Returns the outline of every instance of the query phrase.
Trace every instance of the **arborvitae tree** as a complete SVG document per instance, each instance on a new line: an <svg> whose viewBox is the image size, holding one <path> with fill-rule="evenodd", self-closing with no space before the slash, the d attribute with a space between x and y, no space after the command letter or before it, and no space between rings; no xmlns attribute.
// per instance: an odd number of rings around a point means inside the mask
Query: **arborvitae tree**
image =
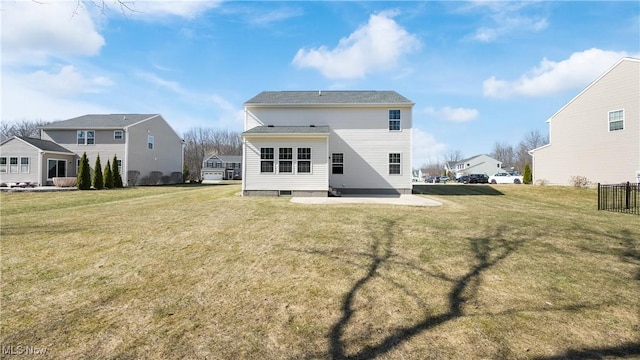
<svg viewBox="0 0 640 360"><path fill-rule="evenodd" d="M77 183L78 189L83 190L89 190L91 187L91 178L89 162L85 151L82 156L80 162L80 167L78 170L78 176Z"/></svg>
<svg viewBox="0 0 640 360"><path fill-rule="evenodd" d="M108 159L104 172L104 185L105 187L110 189L114 188L114 181L113 174L111 170L110 162Z"/></svg>
<svg viewBox="0 0 640 360"><path fill-rule="evenodd" d="M115 154L112 163L112 172L114 180L114 188L123 188L123 181L119 170L117 157Z"/></svg>
<svg viewBox="0 0 640 360"><path fill-rule="evenodd" d="M523 183L526 184L531 184L532 182L532 173L529 163L525 164L523 176Z"/></svg>
<svg viewBox="0 0 640 360"><path fill-rule="evenodd" d="M94 188L100 190L104 188L104 180L102 170L102 168L99 155L97 155L96 162L95 161L93 183Z"/></svg>
<svg viewBox="0 0 640 360"><path fill-rule="evenodd" d="M183 165L183 182L187 182L186 181L189 177L189 169L186 162L184 162Z"/></svg>

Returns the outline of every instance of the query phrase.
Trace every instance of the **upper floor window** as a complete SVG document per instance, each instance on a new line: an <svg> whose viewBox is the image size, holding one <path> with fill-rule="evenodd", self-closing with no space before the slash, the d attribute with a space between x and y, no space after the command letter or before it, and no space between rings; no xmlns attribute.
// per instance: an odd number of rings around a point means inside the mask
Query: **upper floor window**
<svg viewBox="0 0 640 360"><path fill-rule="evenodd" d="M274 171L274 149L272 148L260 148L261 168L261 173L273 173Z"/></svg>
<svg viewBox="0 0 640 360"><path fill-rule="evenodd" d="M148 149L153 149L154 147L154 137L150 135L148 137Z"/></svg>
<svg viewBox="0 0 640 360"><path fill-rule="evenodd" d="M293 171L292 152L292 148L279 148L279 173L292 173Z"/></svg>
<svg viewBox="0 0 640 360"><path fill-rule="evenodd" d="M624 129L624 110L618 110L614 111L611 111L608 113L609 131L613 131L622 130Z"/></svg>
<svg viewBox="0 0 640 360"><path fill-rule="evenodd" d="M400 175L401 173L401 154L399 153L389 153L389 174L392 175Z"/></svg>
<svg viewBox="0 0 640 360"><path fill-rule="evenodd" d="M389 130L392 131L397 131L401 130L401 114L400 110L389 110Z"/></svg>
<svg viewBox="0 0 640 360"><path fill-rule="evenodd" d="M121 130L115 130L114 133L114 140L122 140L123 138L123 131Z"/></svg>
<svg viewBox="0 0 640 360"><path fill-rule="evenodd" d="M80 145L91 145L95 144L95 131L93 130L78 130L77 133L77 144Z"/></svg>

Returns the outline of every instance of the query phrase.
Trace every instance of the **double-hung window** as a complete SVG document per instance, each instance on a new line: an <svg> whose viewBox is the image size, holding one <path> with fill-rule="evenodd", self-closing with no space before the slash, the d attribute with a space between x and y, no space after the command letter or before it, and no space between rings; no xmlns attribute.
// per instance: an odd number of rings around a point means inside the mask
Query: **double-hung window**
<svg viewBox="0 0 640 360"><path fill-rule="evenodd" d="M21 157L20 160L20 172L23 173L28 173L30 172L29 161L29 157Z"/></svg>
<svg viewBox="0 0 640 360"><path fill-rule="evenodd" d="M624 128L624 110L618 110L614 111L611 111L608 113L609 131L614 131L623 130Z"/></svg>
<svg viewBox="0 0 640 360"><path fill-rule="evenodd" d="M392 175L400 175L401 173L401 154L399 153L389 153L389 174Z"/></svg>
<svg viewBox="0 0 640 360"><path fill-rule="evenodd" d="M148 149L152 150L154 147L154 136L149 135L148 138Z"/></svg>
<svg viewBox="0 0 640 360"><path fill-rule="evenodd" d="M0 173L7 173L7 158L5 157L0 157Z"/></svg>
<svg viewBox="0 0 640 360"><path fill-rule="evenodd" d="M279 160L278 173L293 173L293 161L292 148L279 148Z"/></svg>
<svg viewBox="0 0 640 360"><path fill-rule="evenodd" d="M123 131L121 130L115 130L114 133L114 140L122 140L123 138Z"/></svg>
<svg viewBox="0 0 640 360"><path fill-rule="evenodd" d="M273 173L274 171L274 149L272 148L261 148L260 150L261 166L261 173Z"/></svg>
<svg viewBox="0 0 640 360"><path fill-rule="evenodd" d="M344 168L344 158L343 153L333 153L332 156L332 174L343 174Z"/></svg>
<svg viewBox="0 0 640 360"><path fill-rule="evenodd" d="M297 173L311 173L311 148L297 148Z"/></svg>
<svg viewBox="0 0 640 360"><path fill-rule="evenodd" d="M401 111L399 110L389 110L389 131L400 131L401 129Z"/></svg>
<svg viewBox="0 0 640 360"><path fill-rule="evenodd" d="M94 145L95 143L95 131L93 130L77 130L77 145Z"/></svg>
<svg viewBox="0 0 640 360"><path fill-rule="evenodd" d="M10 167L9 172L12 173L18 173L18 158L16 157L10 157Z"/></svg>

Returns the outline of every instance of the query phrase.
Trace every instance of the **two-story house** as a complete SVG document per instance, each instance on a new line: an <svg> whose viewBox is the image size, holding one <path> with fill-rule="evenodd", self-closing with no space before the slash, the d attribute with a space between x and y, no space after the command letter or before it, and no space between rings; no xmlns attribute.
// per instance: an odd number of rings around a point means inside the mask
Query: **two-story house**
<svg viewBox="0 0 640 360"><path fill-rule="evenodd" d="M220 155L214 154L205 158L202 165L201 174L201 178L203 182L225 180L237 180L241 179L242 171L242 156L238 155Z"/></svg>
<svg viewBox="0 0 640 360"><path fill-rule="evenodd" d="M2 173L2 162L11 164L14 160L35 165L16 168L21 177L28 178L40 185L51 185L53 177L76 177L81 155L86 153L92 169L99 154L103 165L117 155L119 170L125 185L143 184L146 179L165 176L174 179L181 179L183 164L183 141L160 114L109 114L107 115L86 115L66 120L50 123L41 127L41 139L11 139L2 144L0 160L0 177L3 181L10 174L14 174L14 168L10 166ZM24 155L16 153L15 147L24 148ZM12 151L9 157L4 155L7 150ZM10 179L16 182L17 177L12 175ZM26 171L36 171L37 176ZM25 148L25 143L31 145Z"/></svg>
<svg viewBox="0 0 640 360"><path fill-rule="evenodd" d="M411 150L412 111L414 103L394 91L264 91L244 103L245 119L243 138L243 168L242 187L243 195L257 195L328 196L330 190L344 194L358 193L365 194L410 194L412 186Z"/></svg>
<svg viewBox="0 0 640 360"><path fill-rule="evenodd" d="M632 58L623 58L571 100L548 119L550 143L529 152L533 157L533 183L545 183L563 185L570 185L573 177L585 177L593 183L610 183L637 182L636 174L640 173L640 59Z"/></svg>
<svg viewBox="0 0 640 360"><path fill-rule="evenodd" d="M445 170L447 174L451 173L456 178L466 175L475 174L484 174L489 176L502 171L502 162L499 161L485 154L481 154L472 157L457 161L450 161L445 163Z"/></svg>

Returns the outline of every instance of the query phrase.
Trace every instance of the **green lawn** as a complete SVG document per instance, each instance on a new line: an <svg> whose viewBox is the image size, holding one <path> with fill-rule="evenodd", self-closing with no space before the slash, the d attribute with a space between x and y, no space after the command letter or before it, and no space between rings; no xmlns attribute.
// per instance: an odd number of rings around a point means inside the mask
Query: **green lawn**
<svg viewBox="0 0 640 360"><path fill-rule="evenodd" d="M327 359L525 358L530 359L640 357L640 216L596 211L596 190L518 185L432 187L438 195L424 195L444 203L439 208L374 205L307 205L290 203L287 198L241 198L238 185L220 186L142 187L119 190L52 193L0 193L1 296L0 323L2 351L46 350L47 358Z"/></svg>

